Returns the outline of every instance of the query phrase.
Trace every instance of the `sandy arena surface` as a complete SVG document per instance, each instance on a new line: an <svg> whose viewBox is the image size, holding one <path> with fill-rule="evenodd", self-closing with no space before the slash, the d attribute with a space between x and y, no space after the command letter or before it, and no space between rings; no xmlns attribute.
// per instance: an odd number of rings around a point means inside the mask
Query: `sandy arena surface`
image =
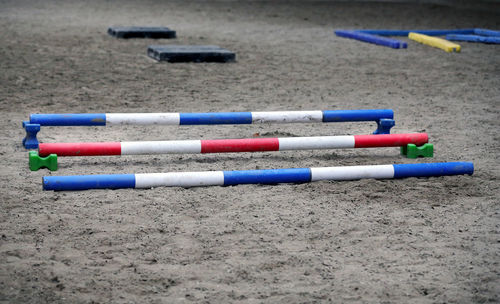
<svg viewBox="0 0 500 304"><path fill-rule="evenodd" d="M462 43L462 53L452 54L410 41L408 50L396 50L334 36L334 28L500 28L499 5L485 11L431 5L317 2L245 1L218 2L92 1L56 2L4 1L0 2L0 113L0 154L6 159L0 170L0 303L126 303L217 302L274 303L330 302L343 303L483 303L500 301L499 131L500 105L500 46ZM58 172L29 172L27 152L20 144L24 135L20 124L30 113L85 112L175 112L364 109L393 108L397 117L393 133L428 132L435 149L435 158L411 160L400 157L398 148L270 153L68 158L60 159ZM385 180L195 188L157 188L150 190L105 190L78 192L43 192L41 176L104 173L135 173L411 163L436 161L474 161L475 175L423 179ZM232 126L77 127L43 128L38 138L45 142L244 138L255 136L301 136L369 134L376 128L374 123L252 125ZM155 62L145 55L149 44L214 44L237 52L236 64L172 64ZM177 40L118 40L105 34L111 25L165 25L177 30Z"/></svg>

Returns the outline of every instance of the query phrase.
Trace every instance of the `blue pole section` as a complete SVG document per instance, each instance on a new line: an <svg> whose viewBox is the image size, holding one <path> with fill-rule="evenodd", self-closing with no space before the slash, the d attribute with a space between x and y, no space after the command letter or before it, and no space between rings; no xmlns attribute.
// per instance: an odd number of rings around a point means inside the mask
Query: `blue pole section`
<svg viewBox="0 0 500 304"><path fill-rule="evenodd" d="M500 37L483 36L475 35L464 35L452 34L450 35L446 35L446 40L457 41L477 42L491 44L500 44Z"/></svg>
<svg viewBox="0 0 500 304"><path fill-rule="evenodd" d="M378 30L366 29L368 30L356 30L357 32L374 35L387 36L408 36L409 32L413 32L430 36L443 36L449 34L473 34L475 29L469 29L447 30L388 30L384 29Z"/></svg>
<svg viewBox="0 0 500 304"><path fill-rule="evenodd" d="M334 31L337 36L347 38L353 39L361 41L389 47L396 49L401 48L399 47L406 48L406 43L398 40L379 36L366 33L362 33L357 31L343 30Z"/></svg>
<svg viewBox="0 0 500 304"><path fill-rule="evenodd" d="M365 121L378 121L381 119L394 119L394 114L393 110L389 109L382 109L378 110L323 110L323 122L342 122Z"/></svg>
<svg viewBox="0 0 500 304"><path fill-rule="evenodd" d="M87 175L65 176L46 176L42 178L43 190L65 191L83 190L96 189L112 189L135 188L135 174L114 174L112 175Z"/></svg>
<svg viewBox="0 0 500 304"><path fill-rule="evenodd" d="M180 125L200 125L223 124L252 124L252 116L251 112L230 112L226 113L222 112L220 113L180 113Z"/></svg>
<svg viewBox="0 0 500 304"><path fill-rule="evenodd" d="M474 34L478 35L489 36L496 37L500 37L500 31L497 31L485 29L476 28L478 29L474 29Z"/></svg>
<svg viewBox="0 0 500 304"><path fill-rule="evenodd" d="M278 169L256 170L227 171L223 171L224 177L224 186L243 184L267 184L290 183L303 183L311 181L311 172L310 168L299 168L295 169Z"/></svg>
<svg viewBox="0 0 500 304"><path fill-rule="evenodd" d="M42 126L101 126L106 125L106 115L103 113L97 113L93 114L30 114L30 124L38 124Z"/></svg>
<svg viewBox="0 0 500 304"><path fill-rule="evenodd" d="M421 177L450 176L448 175L461 175L465 174L472 175L474 170L473 162L447 162L445 163L433 163L411 164L397 164L393 165L394 169L394 178Z"/></svg>

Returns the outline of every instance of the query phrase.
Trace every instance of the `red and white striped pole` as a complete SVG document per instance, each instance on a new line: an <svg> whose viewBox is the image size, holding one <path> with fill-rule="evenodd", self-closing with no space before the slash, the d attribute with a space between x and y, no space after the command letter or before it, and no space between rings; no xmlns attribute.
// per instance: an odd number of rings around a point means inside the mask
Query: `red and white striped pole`
<svg viewBox="0 0 500 304"><path fill-rule="evenodd" d="M413 144L420 146L428 142L428 135L424 133L410 133L404 134L357 135L351 136L327 136L307 137L273 138L231 139L203 140L144 141L134 142L96 142L74 143L39 143L39 156L45 156L55 153L59 156L87 156L157 154L182 154L244 152L300 150L331 149L358 148L399 147Z"/></svg>

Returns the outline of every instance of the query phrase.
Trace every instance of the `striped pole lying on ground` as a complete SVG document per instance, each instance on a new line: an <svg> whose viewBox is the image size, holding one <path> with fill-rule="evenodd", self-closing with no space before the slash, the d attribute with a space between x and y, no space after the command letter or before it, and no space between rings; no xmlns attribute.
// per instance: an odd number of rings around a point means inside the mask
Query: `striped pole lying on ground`
<svg viewBox="0 0 500 304"><path fill-rule="evenodd" d="M264 123L299 123L332 122L376 121L383 119L393 119L394 114L392 109L382 109L380 110L346 110L290 111L256 112L224 112L202 113L105 113L83 114L31 114L29 123L44 126L100 126L117 124L160 125L200 125L223 124L241 124Z"/></svg>
<svg viewBox="0 0 500 304"><path fill-rule="evenodd" d="M211 153L244 152L275 151L325 149L360 148L389 147L401 147L410 144L421 146L428 142L428 135L424 133L410 133L404 134L359 135L349 136L327 136L307 137L273 138L231 139L203 140L144 141L132 142L99 142L77 143L39 143L39 156L47 156L54 153L60 156L92 156L115 155L162 154Z"/></svg>
<svg viewBox="0 0 500 304"><path fill-rule="evenodd" d="M405 164L362 166L305 168L279 169L228 171L181 172L141 174L84 175L68 176L45 176L42 180L44 190L64 191L98 189L147 188L164 186L169 187L224 186L243 184L267 184L290 183L304 183L325 180L354 180L367 178L384 179L415 177L425 177L472 174L474 170L473 162L449 162L442 163Z"/></svg>

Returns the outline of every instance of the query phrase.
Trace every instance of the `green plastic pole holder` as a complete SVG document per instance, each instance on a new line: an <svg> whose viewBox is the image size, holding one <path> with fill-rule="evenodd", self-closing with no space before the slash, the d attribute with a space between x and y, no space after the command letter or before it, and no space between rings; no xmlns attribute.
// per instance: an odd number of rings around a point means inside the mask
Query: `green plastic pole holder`
<svg viewBox="0 0 500 304"><path fill-rule="evenodd" d="M421 146L417 146L414 144L407 144L406 146L402 146L401 149L401 154L407 157L408 158L414 159L418 157L433 157L433 144L425 143L427 144L425 144Z"/></svg>
<svg viewBox="0 0 500 304"><path fill-rule="evenodd" d="M29 167L31 171L36 171L40 169L41 168L46 168L50 170L51 171L55 171L58 169L57 160L57 155L55 154L51 154L46 157L40 157L36 151L30 151L29 154Z"/></svg>

